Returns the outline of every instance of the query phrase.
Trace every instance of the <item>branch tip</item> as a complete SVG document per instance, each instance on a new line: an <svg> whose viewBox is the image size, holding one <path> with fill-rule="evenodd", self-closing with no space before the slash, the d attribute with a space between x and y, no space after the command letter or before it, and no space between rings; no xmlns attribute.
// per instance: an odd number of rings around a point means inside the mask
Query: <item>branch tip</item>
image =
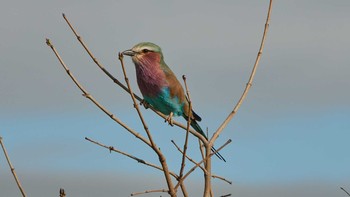
<svg viewBox="0 0 350 197"><path fill-rule="evenodd" d="M123 58L123 54L120 52L118 52L118 56L119 60L122 60Z"/></svg>
<svg viewBox="0 0 350 197"><path fill-rule="evenodd" d="M46 44L51 47L52 45L49 38L46 38Z"/></svg>

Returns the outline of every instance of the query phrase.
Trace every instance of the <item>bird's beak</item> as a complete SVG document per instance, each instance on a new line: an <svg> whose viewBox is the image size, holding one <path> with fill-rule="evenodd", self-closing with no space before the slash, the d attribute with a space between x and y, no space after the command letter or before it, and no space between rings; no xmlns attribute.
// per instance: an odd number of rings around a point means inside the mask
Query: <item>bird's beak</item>
<svg viewBox="0 0 350 197"><path fill-rule="evenodd" d="M126 50L121 53L124 55L133 57L131 56L134 56L136 54L133 50L129 49L130 50Z"/></svg>

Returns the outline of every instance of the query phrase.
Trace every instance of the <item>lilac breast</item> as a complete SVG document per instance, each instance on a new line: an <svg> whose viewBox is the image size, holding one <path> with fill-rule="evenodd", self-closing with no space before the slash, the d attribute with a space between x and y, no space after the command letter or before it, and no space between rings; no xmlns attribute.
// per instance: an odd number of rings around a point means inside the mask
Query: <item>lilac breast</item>
<svg viewBox="0 0 350 197"><path fill-rule="evenodd" d="M150 97L155 96L160 93L162 88L166 86L167 86L165 75L163 71L161 69L159 63L154 63L156 64L138 65L136 63L136 72L138 85L140 90L144 97L145 96Z"/></svg>

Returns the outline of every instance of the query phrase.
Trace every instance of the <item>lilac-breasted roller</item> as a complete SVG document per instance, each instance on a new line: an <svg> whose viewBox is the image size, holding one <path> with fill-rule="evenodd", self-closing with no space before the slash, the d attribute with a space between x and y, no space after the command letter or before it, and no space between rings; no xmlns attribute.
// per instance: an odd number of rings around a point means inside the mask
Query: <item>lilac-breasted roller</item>
<svg viewBox="0 0 350 197"><path fill-rule="evenodd" d="M168 116L169 123L171 123L172 116L183 116L187 121L189 104L182 87L172 70L166 64L160 47L155 44L148 42L143 42L136 45L131 49L122 52L123 55L131 56L132 60L135 65L136 71L137 83L145 101L159 111ZM193 128L207 139L207 137L196 121L201 121L201 117L199 116L192 110L191 119L191 125ZM226 161L219 153L215 153L221 160ZM211 149L215 152L215 147Z"/></svg>

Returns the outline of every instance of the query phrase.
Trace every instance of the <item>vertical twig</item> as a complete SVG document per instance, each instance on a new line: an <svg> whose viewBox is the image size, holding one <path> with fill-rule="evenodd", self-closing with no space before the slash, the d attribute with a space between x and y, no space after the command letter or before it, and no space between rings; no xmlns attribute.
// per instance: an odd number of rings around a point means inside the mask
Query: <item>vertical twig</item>
<svg viewBox="0 0 350 197"><path fill-rule="evenodd" d="M4 145L2 141L2 137L0 135L0 143L2 148L7 161L11 171L13 175L19 189L23 197L26 197L25 191L24 191L23 187L22 187L20 182L15 171L15 169L12 165L12 163L11 163L8 155Z"/></svg>
<svg viewBox="0 0 350 197"><path fill-rule="evenodd" d="M205 161L204 166L207 172L207 173L204 174L204 193L203 195L204 197L213 196L212 192L211 177L211 168L212 170L211 163L211 159L212 159L210 155L211 153L211 147L212 147L209 142L208 144L205 144Z"/></svg>
<svg viewBox="0 0 350 197"><path fill-rule="evenodd" d="M270 16L271 13L273 0L270 0L265 26L261 42L259 51L257 55L256 60L247 84L244 91L236 105L232 111L216 131L211 138L209 143L212 145L223 130L231 120L236 113L237 111L240 107L243 101L246 97L248 92L252 85L253 80L261 57L263 51L267 33L268 31L269 26Z"/></svg>
<svg viewBox="0 0 350 197"><path fill-rule="evenodd" d="M184 74L182 77L184 81L186 91L188 102L189 104L187 113L188 115L187 125L186 132L185 141L183 151L183 153L181 165L179 176L181 178L183 176L183 172L185 165L186 155L188 140L190 126L191 122L192 114L192 104L189 91L188 88L186 80L186 76Z"/></svg>
<svg viewBox="0 0 350 197"><path fill-rule="evenodd" d="M171 196L176 196L176 192L174 189L173 185L169 171L166 161L165 157L153 141L152 136L144 119L140 109L130 85L129 80L127 76L124 64L123 58L123 54L119 52L119 58L122 68L125 80L126 83L129 90L129 93L133 101L134 105L135 108L144 127L145 132L146 132L153 149L155 151L159 158L159 160L163 168L163 170L167 183L169 191L168 191Z"/></svg>

